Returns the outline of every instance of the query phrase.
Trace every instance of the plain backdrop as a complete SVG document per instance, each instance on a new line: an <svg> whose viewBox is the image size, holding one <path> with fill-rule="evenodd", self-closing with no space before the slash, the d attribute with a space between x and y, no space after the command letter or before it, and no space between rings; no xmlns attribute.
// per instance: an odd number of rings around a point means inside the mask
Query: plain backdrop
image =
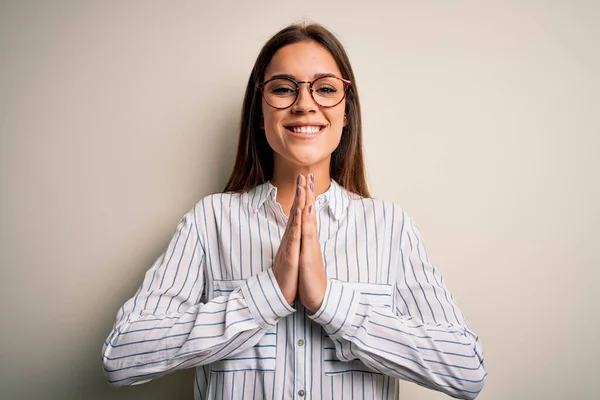
<svg viewBox="0 0 600 400"><path fill-rule="evenodd" d="M596 1L266 1L13 1L0 2L0 399L192 399L192 371L179 372L142 386L114 389L107 384L101 370L101 349L119 307L135 293L145 271L165 248L179 220L201 197L223 189L233 164L242 97L253 62L264 42L285 24L309 19L326 25L340 37L352 60L364 113L364 136L369 183L373 196L396 201L418 222L430 255L483 344L490 376L480 400L559 399L598 399L600 318L599 299L600 162L596 154L600 147L600 3ZM447 396L402 383L401 399L443 399Z"/></svg>

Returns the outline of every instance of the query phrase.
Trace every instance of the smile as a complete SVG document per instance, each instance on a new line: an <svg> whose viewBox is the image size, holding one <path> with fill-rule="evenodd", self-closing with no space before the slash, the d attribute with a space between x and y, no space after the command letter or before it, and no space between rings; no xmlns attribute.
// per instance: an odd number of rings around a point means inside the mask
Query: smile
<svg viewBox="0 0 600 400"><path fill-rule="evenodd" d="M296 134L302 134L307 135L319 133L324 127L325 126L317 125L306 125L302 126L288 126L284 127L288 130Z"/></svg>

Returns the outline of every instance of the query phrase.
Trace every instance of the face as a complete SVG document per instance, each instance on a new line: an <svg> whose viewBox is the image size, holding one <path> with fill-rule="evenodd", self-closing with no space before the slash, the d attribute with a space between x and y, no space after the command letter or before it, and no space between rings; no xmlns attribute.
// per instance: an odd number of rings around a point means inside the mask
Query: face
<svg viewBox="0 0 600 400"><path fill-rule="evenodd" d="M262 107L265 134L268 142L274 152L275 168L295 169L307 167L313 169L320 167L329 169L331 154L337 147L340 141L344 125L345 99L335 107L329 108L319 107L311 96L308 84L300 84L300 91L295 103L287 109L275 109L268 105L263 98ZM322 46L314 42L298 42L281 48L274 55L265 72L264 81L276 75L285 74L297 81L312 81L322 74L331 74L341 78L341 73L332 55Z"/></svg>

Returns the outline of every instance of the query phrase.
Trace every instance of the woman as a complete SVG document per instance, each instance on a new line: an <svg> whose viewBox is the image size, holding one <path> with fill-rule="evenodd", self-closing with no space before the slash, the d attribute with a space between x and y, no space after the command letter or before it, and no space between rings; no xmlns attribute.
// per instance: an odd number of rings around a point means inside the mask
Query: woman
<svg viewBox="0 0 600 400"><path fill-rule="evenodd" d="M396 204L370 198L364 176L360 106L352 69L342 45L330 32L318 25L292 25L279 32L264 45L251 74L244 99L237 159L225 192L204 198L182 218L167 249L150 268L138 292L120 309L113 329L103 347L104 370L112 385L141 384L178 369L196 367L195 399L280 398L398 398L398 379L407 380L461 398L476 398L486 377L480 344L444 284L440 273L430 264L415 224Z"/></svg>

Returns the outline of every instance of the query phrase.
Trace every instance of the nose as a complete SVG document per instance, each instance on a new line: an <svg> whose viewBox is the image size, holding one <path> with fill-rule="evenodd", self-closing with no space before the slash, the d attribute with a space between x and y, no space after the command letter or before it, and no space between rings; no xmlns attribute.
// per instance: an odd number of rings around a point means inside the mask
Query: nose
<svg viewBox="0 0 600 400"><path fill-rule="evenodd" d="M292 112L300 114L308 113L312 112L316 112L318 106L315 102L311 94L310 89L310 82L298 82L299 88L298 95L295 102L292 107Z"/></svg>

